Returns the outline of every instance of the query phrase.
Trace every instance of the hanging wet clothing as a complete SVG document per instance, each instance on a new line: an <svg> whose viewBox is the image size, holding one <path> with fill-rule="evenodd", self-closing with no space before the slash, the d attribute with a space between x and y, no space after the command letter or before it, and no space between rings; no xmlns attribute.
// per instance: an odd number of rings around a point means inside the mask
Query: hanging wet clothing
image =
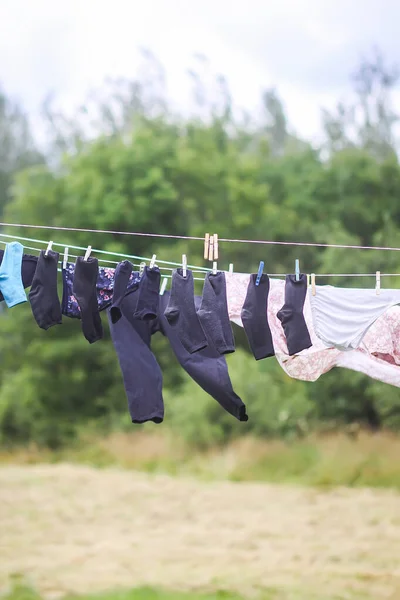
<svg viewBox="0 0 400 600"><path fill-rule="evenodd" d="M62 323L61 303L58 296L57 283L59 253L49 250L46 257L46 251L42 250L40 253L29 296L29 300L31 305L33 315L39 327L46 330L53 326Z"/></svg>
<svg viewBox="0 0 400 600"><path fill-rule="evenodd" d="M11 242L6 245L2 262L0 266L0 289L6 303L9 308L27 301L27 299L22 280L22 269L23 247L19 242Z"/></svg>
<svg viewBox="0 0 400 600"><path fill-rule="evenodd" d="M82 320L82 330L85 337L91 344L103 338L103 329L97 301L96 285L98 274L98 261L95 257L90 257L85 261L83 257L77 257L73 282L73 294L79 306Z"/></svg>
<svg viewBox="0 0 400 600"><path fill-rule="evenodd" d="M75 264L71 263L67 263L66 267L62 272L63 286L62 309L63 315L72 318L80 319L81 315L79 305L73 293L73 284L75 269ZM115 269L99 267L96 286L98 307L100 312L109 307L113 301L113 294L115 275ZM131 272L127 288L127 293L136 288L140 278L138 272Z"/></svg>
<svg viewBox="0 0 400 600"><path fill-rule="evenodd" d="M164 416L164 404L162 394L162 373L155 357L150 348L151 334L150 325L151 321L146 321L134 319L133 315L137 302L137 289L122 298L118 305L120 313L117 319L111 316L112 307L107 311L109 322L112 342L116 351L123 378L132 423L143 423L149 421L156 423L162 423ZM117 269L115 287L118 288L118 275L122 276L122 288L126 279L126 272Z"/></svg>
<svg viewBox="0 0 400 600"><path fill-rule="evenodd" d="M140 279L140 284L137 296L137 304L133 314L134 318L146 321L156 319L158 312L158 302L160 286L160 270L156 267L151 269L146 266Z"/></svg>
<svg viewBox="0 0 400 600"><path fill-rule="evenodd" d="M114 288L113 291L112 304L109 310L109 317L114 325L122 316L121 304L127 292L128 286L133 269L133 265L130 261L126 260L118 264L115 270Z"/></svg>
<svg viewBox="0 0 400 600"><path fill-rule="evenodd" d="M209 342L217 350L219 354L227 354L235 352L235 345L233 333L229 318L227 303L225 273L223 272L218 272L215 274L211 273L207 273L204 283L203 292L199 309L197 313L204 332Z"/></svg>
<svg viewBox="0 0 400 600"><path fill-rule="evenodd" d="M304 318L303 309L307 291L307 279L305 274L300 274L299 280L296 280L296 275L286 275L285 288L285 302L281 309L278 311L277 316L281 322L286 337L289 355L297 354L303 350L309 348L312 344L307 326Z"/></svg>
<svg viewBox="0 0 400 600"><path fill-rule="evenodd" d="M258 360L274 356L275 354L272 336L268 321L268 296L270 287L270 283L268 275L262 274L258 284L256 286L257 274L252 274L249 281L245 298L241 312L241 318L248 342L254 357Z"/></svg>
<svg viewBox="0 0 400 600"><path fill-rule="evenodd" d="M168 302L164 309L164 315L170 326L175 332L183 347L191 354L207 347L208 343L207 339L196 310L194 296L194 283L192 271L186 270L186 276L183 276L183 271L180 267L173 272L172 277L171 290L169 294L162 297L168 297Z"/></svg>
<svg viewBox="0 0 400 600"><path fill-rule="evenodd" d="M167 307L171 302L170 292L166 291L160 298L159 318L151 323L153 333L158 331L168 338L172 349L180 364L195 382L207 393L211 396L229 413L241 421L248 421L245 405L239 396L234 392L229 375L226 359L224 355L220 355L218 351L210 344L194 353L190 353L182 343L179 332L176 327L171 325L165 315ZM195 309L200 307L201 298L197 296L194 299Z"/></svg>
<svg viewBox="0 0 400 600"><path fill-rule="evenodd" d="M391 307L400 303L400 290L381 289L379 295L372 289L341 288L328 285L323 286L316 286L316 294L310 296L314 327L317 335L327 346L333 346L341 350L349 350L358 348L367 331L377 319Z"/></svg>
<svg viewBox="0 0 400 600"><path fill-rule="evenodd" d="M21 276L22 280L22 284L25 289L31 286L32 282L35 272L38 260L37 256L27 254L23 254L22 261ZM4 254L4 250L0 249L0 263L2 262ZM3 294L2 294L0 289L0 302L4 300Z"/></svg>

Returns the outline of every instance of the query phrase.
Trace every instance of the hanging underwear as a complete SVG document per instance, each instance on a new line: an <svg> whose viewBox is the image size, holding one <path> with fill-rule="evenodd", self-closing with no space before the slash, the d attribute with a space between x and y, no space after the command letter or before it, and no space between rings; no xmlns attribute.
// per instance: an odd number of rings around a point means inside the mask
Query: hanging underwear
<svg viewBox="0 0 400 600"><path fill-rule="evenodd" d="M358 348L367 331L377 319L391 307L400 303L400 290L381 290L379 295L372 289L341 288L328 285L326 286L317 286L315 295L309 295L311 304L314 327L316 334L328 347L332 346L340 350L346 351Z"/></svg>
<svg viewBox="0 0 400 600"><path fill-rule="evenodd" d="M66 269L62 270L63 287L62 310L62 314L71 318L81 319L80 312L78 303L73 293L73 283L75 268L75 264L71 263L67 263ZM113 299L113 294L115 275L115 269L101 267L98 269L97 290L97 297L99 310L100 312L111 306ZM127 288L127 292L132 291L136 288L139 281L139 276L137 272L132 272L130 276Z"/></svg>

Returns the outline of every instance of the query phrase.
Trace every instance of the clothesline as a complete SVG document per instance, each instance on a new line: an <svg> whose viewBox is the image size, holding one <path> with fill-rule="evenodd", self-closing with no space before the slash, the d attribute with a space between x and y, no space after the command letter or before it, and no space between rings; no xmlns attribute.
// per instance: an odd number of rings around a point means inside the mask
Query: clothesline
<svg viewBox="0 0 400 600"><path fill-rule="evenodd" d="M204 241L204 237L163 234L136 232L131 232L110 230L66 227L23 224L7 223L0 222L0 226L9 227L16 227L47 230L94 233L148 237L186 240L195 241ZM256 244L279 245L314 247L353 249L371 250L400 251L400 248L396 247L356 245L340 244L317 243L313 242L294 242L270 240L230 239L232 238L219 238L219 242L236 243L247 243Z"/></svg>
<svg viewBox="0 0 400 600"><path fill-rule="evenodd" d="M376 273L315 273L315 276L320 278L329 277L376 277ZM42 244L42 248L24 245L25 249L37 252L39 253L46 245L47 241L8 235L0 233L1 237L16 239L23 241L30 241ZM111 252L110 253L100 250L92 249L92 253L104 253L109 254L123 258L131 258L141 260L144 262L150 262L150 258ZM211 269L198 266L188 265L192 270L193 274L205 274L211 271ZM113 265L117 265L118 261L101 258L98 258L99 262ZM380 277L400 277L400 273L380 273ZM172 272L175 268L161 265L159 267L160 271L168 271ZM286 273L267 273L271 277L285 277ZM85 247L69 245L68 248L86 251ZM181 263L177 263L166 261L159 261L157 258L157 262L181 266ZM53 242L53 246L66 247L68 244ZM68 253L68 258L78 258L77 254ZM205 280L200 277L194 277L195 280L202 281ZM7 241L0 239L0 243L6 245ZM142 266L137 263L131 263L136 267ZM171 275L163 274L164 277L171 278ZM58 262L63 262L61 257Z"/></svg>

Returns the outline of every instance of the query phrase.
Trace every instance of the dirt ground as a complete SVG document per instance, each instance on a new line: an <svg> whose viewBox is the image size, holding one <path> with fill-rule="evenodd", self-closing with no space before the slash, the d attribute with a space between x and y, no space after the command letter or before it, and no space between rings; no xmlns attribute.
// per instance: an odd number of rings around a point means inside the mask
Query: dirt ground
<svg viewBox="0 0 400 600"><path fill-rule="evenodd" d="M143 585L161 586L173 589L234 589L251 596L261 587L277 591L276 598L307 598L328 599L383 598L400 599L400 494L391 491L336 489L328 491L277 485L218 482L209 483L133 472L65 465L0 467L0 589L8 585L10 575L22 574L44 594L55 597L66 592L85 592Z"/></svg>

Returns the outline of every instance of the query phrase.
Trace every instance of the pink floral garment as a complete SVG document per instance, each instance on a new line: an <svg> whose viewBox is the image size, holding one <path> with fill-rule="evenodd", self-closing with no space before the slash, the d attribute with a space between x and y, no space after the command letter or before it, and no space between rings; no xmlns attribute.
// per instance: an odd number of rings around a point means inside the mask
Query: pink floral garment
<svg viewBox="0 0 400 600"><path fill-rule="evenodd" d="M375 379L400 387L400 355L400 308L396 306L389 309L373 324L364 337L361 345L357 350L341 351L333 347L327 347L317 336L314 329L309 295L307 295L304 307L304 315L313 346L293 356L289 356L285 336L281 323L277 317L277 313L284 303L284 294L285 284L284 280L271 279L268 300L268 320L272 335L277 360L286 373L293 378L306 381L316 381L321 375L338 366L364 373ZM236 273L232 274L226 273L228 311L231 320L242 327L241 310L246 296L249 279L249 274Z"/></svg>

